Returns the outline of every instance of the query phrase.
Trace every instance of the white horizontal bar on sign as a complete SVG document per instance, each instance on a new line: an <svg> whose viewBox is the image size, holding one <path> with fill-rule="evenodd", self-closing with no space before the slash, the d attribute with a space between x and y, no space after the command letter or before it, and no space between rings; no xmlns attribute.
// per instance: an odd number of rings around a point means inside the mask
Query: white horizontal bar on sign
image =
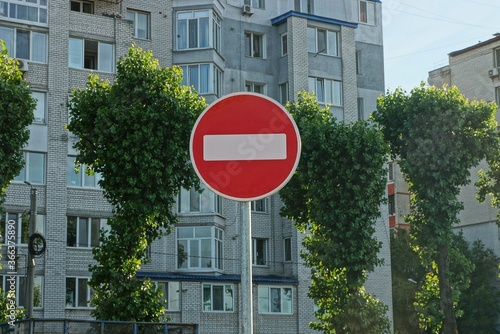
<svg viewBox="0 0 500 334"><path fill-rule="evenodd" d="M286 159L286 134L281 133L277 134L238 134L216 135L204 135L203 151L205 161L226 161L249 160L282 160Z"/></svg>

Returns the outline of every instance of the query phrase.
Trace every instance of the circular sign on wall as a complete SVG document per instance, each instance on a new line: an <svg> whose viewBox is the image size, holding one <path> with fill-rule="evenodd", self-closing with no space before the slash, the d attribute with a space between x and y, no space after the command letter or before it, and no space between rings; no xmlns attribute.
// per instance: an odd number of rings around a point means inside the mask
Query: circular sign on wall
<svg viewBox="0 0 500 334"><path fill-rule="evenodd" d="M301 147L300 135L294 120L282 105L264 95L253 93L234 93L226 96L214 102L204 110L197 120L191 133L190 146L191 161L197 174L209 189L222 196L231 199L241 201L252 201L266 197L280 190L291 178L299 162Z"/></svg>

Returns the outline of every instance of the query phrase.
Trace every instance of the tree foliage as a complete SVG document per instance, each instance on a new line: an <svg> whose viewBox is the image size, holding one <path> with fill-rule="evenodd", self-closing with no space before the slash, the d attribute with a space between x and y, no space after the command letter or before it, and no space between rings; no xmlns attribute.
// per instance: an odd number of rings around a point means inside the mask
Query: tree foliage
<svg viewBox="0 0 500 334"><path fill-rule="evenodd" d="M81 138L75 146L79 151L78 162L86 164L92 171L101 173L100 185L104 190L105 196L114 207L113 218L108 221L111 229L108 235L102 235L102 245L93 250L94 257L100 264L89 267L93 275L91 285L95 291L93 303L97 306L93 314L99 319L149 321L158 320L163 311L159 291L149 279L138 281L135 276L144 261L147 246L156 238L168 231L177 218L173 210L176 195L182 187L189 188L198 182L190 165L189 140L192 127L197 117L206 106L205 101L189 88L181 85L183 72L178 67L161 68L151 52L132 45L125 57L118 62L116 80L112 83L101 80L91 73L84 89L75 90L69 107L71 119L68 129Z"/></svg>
<svg viewBox="0 0 500 334"><path fill-rule="evenodd" d="M427 87L423 85L413 89L409 95L403 90L399 88L378 99L377 110L372 116L380 125L386 140L390 143L392 156L400 158L400 166L408 182L412 194L411 213L408 218L417 249L424 265L429 266L434 261L437 266L441 309L443 313L443 330L445 334L456 334L453 294L450 283L450 246L453 236L452 227L459 222L457 215L464 205L457 198L461 187L470 182L469 169L475 166L497 148L496 123L494 119L495 105L482 102L469 101L462 96L457 87L445 88Z"/></svg>
<svg viewBox="0 0 500 334"><path fill-rule="evenodd" d="M23 154L21 150L27 142L29 138L29 131L28 126L33 122L33 113L37 102L31 96L31 92L29 87L18 68L17 60L9 57L4 42L0 39L0 123L2 126L0 133L0 205L4 202L6 189L14 177L19 174L24 165Z"/></svg>
<svg viewBox="0 0 500 334"><path fill-rule="evenodd" d="M379 216L386 182L386 173L383 167L388 149L380 132L365 122L346 124L335 120L328 109L321 109L312 95L302 93L295 104L288 104L287 108L296 121L302 140L302 156L295 175L279 193L284 203L281 214L295 221L299 230L307 233L303 242L306 250L302 255L307 266L311 267L312 279L309 296L317 301L319 309L316 313L319 323L310 324L312 328L331 333L382 333L389 325L386 315L386 307L372 296L364 292L363 285L366 279L366 272L373 270L382 261L376 256L382 244L373 237L376 220Z"/></svg>

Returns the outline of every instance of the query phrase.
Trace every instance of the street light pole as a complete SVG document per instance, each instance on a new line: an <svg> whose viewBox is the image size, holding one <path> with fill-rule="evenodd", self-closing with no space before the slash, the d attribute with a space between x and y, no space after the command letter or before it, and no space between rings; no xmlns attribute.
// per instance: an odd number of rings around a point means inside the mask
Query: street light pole
<svg viewBox="0 0 500 334"><path fill-rule="evenodd" d="M27 312L26 317L29 318L33 318L34 294L34 277L35 259L32 253L28 250L28 265L27 269L26 292L26 308ZM30 209L29 230L29 234L30 238L35 232L36 228L37 197L37 189L33 187L29 184L31 186L30 195Z"/></svg>

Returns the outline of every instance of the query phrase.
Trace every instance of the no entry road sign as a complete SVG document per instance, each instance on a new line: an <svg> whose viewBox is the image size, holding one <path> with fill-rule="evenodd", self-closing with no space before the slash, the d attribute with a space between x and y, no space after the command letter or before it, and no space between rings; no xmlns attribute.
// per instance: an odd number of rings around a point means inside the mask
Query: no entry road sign
<svg viewBox="0 0 500 334"><path fill-rule="evenodd" d="M227 198L240 201L250 201L260 199L270 195L283 187L292 176L299 162L301 147L300 135L294 121L287 111L278 103L264 95L253 93L234 93L217 100L204 110L197 120L191 133L190 148L191 159L196 172L206 186L218 194Z"/></svg>

